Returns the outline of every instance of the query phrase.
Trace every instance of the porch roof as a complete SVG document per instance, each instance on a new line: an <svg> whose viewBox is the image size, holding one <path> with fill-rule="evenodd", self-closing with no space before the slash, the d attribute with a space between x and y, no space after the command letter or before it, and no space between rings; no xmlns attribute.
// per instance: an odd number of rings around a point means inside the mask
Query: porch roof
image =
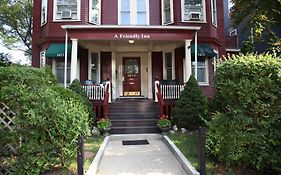
<svg viewBox="0 0 281 175"><path fill-rule="evenodd" d="M128 40L132 39L137 40L162 41L176 41L193 40L194 34L197 31L202 27L196 26L130 26L108 25L102 25L98 26L92 25L63 25L62 28L66 30L71 38L75 38L83 40Z"/></svg>

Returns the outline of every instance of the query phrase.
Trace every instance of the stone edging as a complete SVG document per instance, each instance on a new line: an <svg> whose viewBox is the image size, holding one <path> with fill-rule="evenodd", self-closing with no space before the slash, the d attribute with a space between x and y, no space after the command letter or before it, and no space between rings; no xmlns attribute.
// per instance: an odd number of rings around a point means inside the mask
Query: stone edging
<svg viewBox="0 0 281 175"><path fill-rule="evenodd" d="M176 146L169 138L169 137L164 135L163 137L163 141L167 146L171 152L175 157L180 165L188 175L198 175L200 174L191 164L178 148Z"/></svg>

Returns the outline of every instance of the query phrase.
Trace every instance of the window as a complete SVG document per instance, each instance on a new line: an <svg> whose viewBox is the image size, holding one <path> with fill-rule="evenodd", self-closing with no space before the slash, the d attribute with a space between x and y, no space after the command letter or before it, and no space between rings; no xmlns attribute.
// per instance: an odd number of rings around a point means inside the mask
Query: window
<svg viewBox="0 0 281 175"><path fill-rule="evenodd" d="M98 24L100 24L100 14L101 4L101 0L91 0L90 3L90 18L89 18L91 23Z"/></svg>
<svg viewBox="0 0 281 175"><path fill-rule="evenodd" d="M45 57L46 50L44 50L40 52L40 67L44 67L46 64L46 55Z"/></svg>
<svg viewBox="0 0 281 175"><path fill-rule="evenodd" d="M217 7L216 0L211 0L211 10L212 24L216 26L217 26Z"/></svg>
<svg viewBox="0 0 281 175"><path fill-rule="evenodd" d="M119 24L122 25L148 25L149 23L149 16L148 11L149 13L148 6L149 8L148 0L119 0Z"/></svg>
<svg viewBox="0 0 281 175"><path fill-rule="evenodd" d="M236 36L237 34L237 29L231 29L229 33L229 36Z"/></svg>
<svg viewBox="0 0 281 175"><path fill-rule="evenodd" d="M171 79L172 81L172 52L167 52L169 53L165 53L165 62L166 76L167 76L166 79L170 81Z"/></svg>
<svg viewBox="0 0 281 175"><path fill-rule="evenodd" d="M206 20L205 13L205 0L182 0L182 21L193 21L191 22L198 21L204 21Z"/></svg>
<svg viewBox="0 0 281 175"><path fill-rule="evenodd" d="M55 20L79 20L80 18L80 0L55 0L55 3L54 8L55 8L54 12Z"/></svg>
<svg viewBox="0 0 281 175"><path fill-rule="evenodd" d="M174 22L173 9L173 0L162 0L162 23L163 25L170 24Z"/></svg>
<svg viewBox="0 0 281 175"><path fill-rule="evenodd" d="M58 83L63 84L64 84L64 78L65 62L64 58L54 58L54 62L55 74L57 78ZM70 82L70 61L68 61L67 64L67 84L71 83Z"/></svg>
<svg viewBox="0 0 281 175"><path fill-rule="evenodd" d="M94 83L98 83L99 79L98 81L98 73L99 75L98 70L98 62L99 58L98 60L99 56L98 53L92 53L91 56L91 71L90 76L91 74L91 79Z"/></svg>
<svg viewBox="0 0 281 175"><path fill-rule="evenodd" d="M208 84L208 62L207 62L208 60L203 57L198 57L197 64L197 80L200 85L204 84ZM192 72L194 76L195 74L195 62L193 57L192 62Z"/></svg>
<svg viewBox="0 0 281 175"><path fill-rule="evenodd" d="M41 3L41 25L45 25L43 24L47 23L47 0L42 0Z"/></svg>

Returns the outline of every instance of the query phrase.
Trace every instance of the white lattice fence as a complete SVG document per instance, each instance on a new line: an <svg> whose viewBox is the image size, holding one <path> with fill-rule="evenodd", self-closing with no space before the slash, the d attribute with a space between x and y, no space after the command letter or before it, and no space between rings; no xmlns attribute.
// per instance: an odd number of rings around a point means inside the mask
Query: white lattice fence
<svg viewBox="0 0 281 175"><path fill-rule="evenodd" d="M16 114L5 104L1 102L0 103L0 132L3 132L3 134L7 134L4 132L9 132L7 131L12 130L15 125L14 121L15 119ZM8 166L7 160L10 159L4 156L0 155L0 162L1 160L0 167L0 175L9 175L13 170L13 168ZM7 143L4 147L7 151L8 152L14 155L16 154L16 150L11 144Z"/></svg>

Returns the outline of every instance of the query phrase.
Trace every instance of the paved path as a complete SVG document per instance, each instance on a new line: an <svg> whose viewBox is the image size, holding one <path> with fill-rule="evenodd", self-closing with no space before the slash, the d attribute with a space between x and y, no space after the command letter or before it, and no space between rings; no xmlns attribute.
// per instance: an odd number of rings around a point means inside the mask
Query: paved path
<svg viewBox="0 0 281 175"><path fill-rule="evenodd" d="M148 139L149 145L122 145L122 140L114 140L110 141L107 147L103 158L99 167L98 175L186 175L185 171L184 171L166 145L161 140L157 139Z"/></svg>

